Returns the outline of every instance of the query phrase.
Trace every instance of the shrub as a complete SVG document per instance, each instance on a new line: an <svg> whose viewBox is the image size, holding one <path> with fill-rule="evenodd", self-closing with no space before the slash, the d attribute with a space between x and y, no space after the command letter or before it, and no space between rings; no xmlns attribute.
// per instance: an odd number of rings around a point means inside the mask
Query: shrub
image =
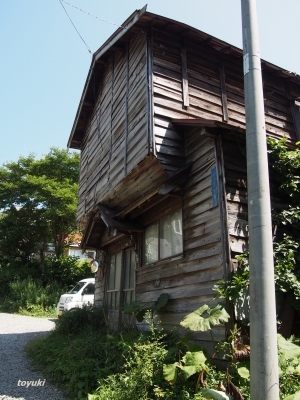
<svg viewBox="0 0 300 400"><path fill-rule="evenodd" d="M13 281L9 285L9 297L7 297L4 303L4 307L6 307L8 311L29 315L55 315L55 308L59 297L64 288L56 282L50 283L44 287L40 280L33 280L31 277L26 279Z"/></svg>
<svg viewBox="0 0 300 400"><path fill-rule="evenodd" d="M12 260L11 262L6 262L2 261L0 265L0 295L3 299L9 295L10 287L10 283L30 277L34 279L38 279L41 275L41 272L39 268L39 263L34 258L29 264L23 265L20 261L16 260Z"/></svg>
<svg viewBox="0 0 300 400"><path fill-rule="evenodd" d="M56 322L55 331L61 335L76 334L84 331L88 327L89 327L98 331L106 331L107 327L105 316L105 312L102 308L98 307L93 307L87 306L82 308L75 308L65 312L63 314Z"/></svg>
<svg viewBox="0 0 300 400"><path fill-rule="evenodd" d="M78 257L72 256L65 256L57 257L54 255L50 255L45 258L45 280L55 280L59 282L63 285L68 286L73 285L73 283L84 278L95 276L91 272L90 266L88 260L82 260Z"/></svg>

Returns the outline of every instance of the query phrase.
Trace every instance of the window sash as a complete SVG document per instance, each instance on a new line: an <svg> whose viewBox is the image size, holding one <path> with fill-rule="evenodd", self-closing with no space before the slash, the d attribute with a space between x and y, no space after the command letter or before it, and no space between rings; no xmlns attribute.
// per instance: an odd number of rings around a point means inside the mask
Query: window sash
<svg viewBox="0 0 300 400"><path fill-rule="evenodd" d="M182 212L181 208L161 218L156 222L145 229L144 238L144 265L146 265L178 255L183 252Z"/></svg>
<svg viewBox="0 0 300 400"><path fill-rule="evenodd" d="M118 310L122 306L127 303L133 302L134 298L135 276L134 277L135 269L135 253L133 249L128 250L117 253L110 256L109 266L107 287L106 294L106 303L109 310Z"/></svg>

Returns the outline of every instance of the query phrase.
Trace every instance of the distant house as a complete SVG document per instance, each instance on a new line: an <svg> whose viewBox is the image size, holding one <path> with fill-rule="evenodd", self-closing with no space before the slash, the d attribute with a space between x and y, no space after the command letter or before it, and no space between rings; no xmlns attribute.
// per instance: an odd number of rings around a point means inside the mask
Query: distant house
<svg viewBox="0 0 300 400"><path fill-rule="evenodd" d="M88 258L92 259L94 258L96 254L94 250L87 250L83 251L81 247L81 244L82 236L78 234L73 234L75 235L69 235L67 239L66 237L65 243L66 241L66 247L64 252L64 256L70 256L79 257L80 259L84 259ZM53 244L49 243L46 251L45 252L45 256L50 255L54 255L55 253L55 248Z"/></svg>
<svg viewBox="0 0 300 400"><path fill-rule="evenodd" d="M96 281L95 304L105 304L112 319L120 318L120 306L137 298L145 305L150 304L163 293L169 293L169 302L159 314L161 325L170 330L189 312L204 304L215 305L213 287L219 279L225 278L236 262L236 255L246 250L248 245L247 214L247 187L245 141L245 118L242 50L182 23L147 12L145 8L133 13L94 54L69 140L69 147L81 150L81 166L77 219L83 232L82 247L95 249L100 267ZM285 137L291 146L300 139L300 113L299 109L300 77L262 60L265 107L266 131L268 136L278 139ZM215 338L224 339L225 327L215 329ZM204 333L197 338L204 342L210 338Z"/></svg>

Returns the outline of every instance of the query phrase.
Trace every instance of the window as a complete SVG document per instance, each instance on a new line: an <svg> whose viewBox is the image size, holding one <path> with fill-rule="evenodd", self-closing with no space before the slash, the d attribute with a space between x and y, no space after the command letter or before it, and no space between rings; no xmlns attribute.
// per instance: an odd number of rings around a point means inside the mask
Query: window
<svg viewBox="0 0 300 400"><path fill-rule="evenodd" d="M135 258L135 254L133 250L126 250L110 256L108 268L107 297L107 306L109 310L117 310L125 304L134 301L134 278Z"/></svg>
<svg viewBox="0 0 300 400"><path fill-rule="evenodd" d="M89 283L84 289L82 294L85 295L94 295L95 291L95 284L93 283Z"/></svg>
<svg viewBox="0 0 300 400"><path fill-rule="evenodd" d="M146 228L144 238L144 264L147 265L157 261L171 257L183 253L182 224L182 210L180 209L161 218L155 223Z"/></svg>

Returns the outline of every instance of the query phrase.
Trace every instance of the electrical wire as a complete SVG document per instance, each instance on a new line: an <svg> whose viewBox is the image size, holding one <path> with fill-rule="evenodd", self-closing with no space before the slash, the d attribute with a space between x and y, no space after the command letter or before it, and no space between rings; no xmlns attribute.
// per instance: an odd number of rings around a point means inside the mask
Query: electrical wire
<svg viewBox="0 0 300 400"><path fill-rule="evenodd" d="M65 8L63 4L62 3L63 0L59 0L60 3L68 17L74 28L81 39L85 45L90 54L92 54L92 51L91 50L80 34L70 17Z"/></svg>
<svg viewBox="0 0 300 400"><path fill-rule="evenodd" d="M121 25L116 24L100 18L86 11L85 11L78 7L73 5L70 3L64 0L59 0L62 1L66 4L67 4L72 7L79 10L80 11L86 14L103 22L120 27L120 28L127 29L127 28Z"/></svg>

